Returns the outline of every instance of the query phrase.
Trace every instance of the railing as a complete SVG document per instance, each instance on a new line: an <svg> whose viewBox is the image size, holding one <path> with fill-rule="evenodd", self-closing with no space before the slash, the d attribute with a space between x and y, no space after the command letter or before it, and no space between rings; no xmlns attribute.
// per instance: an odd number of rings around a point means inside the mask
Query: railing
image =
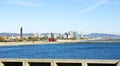
<svg viewBox="0 0 120 66"><path fill-rule="evenodd" d="M0 59L0 66L120 66L120 60L93 60L91 59L92 60L83 59L85 60L79 59Z"/></svg>

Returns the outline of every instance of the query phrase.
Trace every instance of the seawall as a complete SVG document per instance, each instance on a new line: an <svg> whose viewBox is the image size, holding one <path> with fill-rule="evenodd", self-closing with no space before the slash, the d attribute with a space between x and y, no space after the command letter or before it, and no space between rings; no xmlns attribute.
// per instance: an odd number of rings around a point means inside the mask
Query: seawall
<svg viewBox="0 0 120 66"><path fill-rule="evenodd" d="M85 59L0 59L0 66L120 66L120 60L99 60Z"/></svg>

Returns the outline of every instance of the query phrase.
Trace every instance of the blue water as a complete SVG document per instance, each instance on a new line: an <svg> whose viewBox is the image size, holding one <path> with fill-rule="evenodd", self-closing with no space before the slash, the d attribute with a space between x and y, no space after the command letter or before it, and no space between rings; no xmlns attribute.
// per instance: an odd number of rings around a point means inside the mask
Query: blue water
<svg viewBox="0 0 120 66"><path fill-rule="evenodd" d="M12 46L0 47L0 58L30 58L45 59L120 59L120 44L116 43L112 43L110 44L53 44L49 45L51 44L37 45L32 45L16 46Z"/></svg>

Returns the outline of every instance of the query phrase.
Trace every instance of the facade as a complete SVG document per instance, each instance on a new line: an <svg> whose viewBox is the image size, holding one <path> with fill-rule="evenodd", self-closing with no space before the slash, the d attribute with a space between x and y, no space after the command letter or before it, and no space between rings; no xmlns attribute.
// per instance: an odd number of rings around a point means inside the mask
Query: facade
<svg viewBox="0 0 120 66"><path fill-rule="evenodd" d="M74 31L70 31L68 34L68 38L76 38L77 36L77 32Z"/></svg>
<svg viewBox="0 0 120 66"><path fill-rule="evenodd" d="M34 33L34 37L39 37L39 33Z"/></svg>
<svg viewBox="0 0 120 66"><path fill-rule="evenodd" d="M68 33L67 32L65 33L63 38L68 38Z"/></svg>

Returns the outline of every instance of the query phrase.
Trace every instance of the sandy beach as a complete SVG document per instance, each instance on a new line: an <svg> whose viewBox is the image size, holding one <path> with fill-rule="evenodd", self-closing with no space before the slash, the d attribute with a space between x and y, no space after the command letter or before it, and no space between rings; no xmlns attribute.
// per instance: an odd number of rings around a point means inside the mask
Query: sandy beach
<svg viewBox="0 0 120 66"><path fill-rule="evenodd" d="M24 45L28 45L41 44L50 44L61 43L59 42L49 42L45 41L47 42L43 41L39 41L31 42L33 41L29 41L27 42L0 42L0 46L15 46Z"/></svg>
<svg viewBox="0 0 120 66"><path fill-rule="evenodd" d="M24 45L28 45L41 44L61 44L70 43L83 42L80 40L57 40L56 42L52 42L44 41L33 41L35 42L29 41L17 42L0 42L0 46L15 46Z"/></svg>
<svg viewBox="0 0 120 66"><path fill-rule="evenodd" d="M34 42L30 41L18 42L0 42L0 46L16 46L23 45L27 45L40 44L62 44L68 42L75 42L77 41L66 40L64 41L58 41L54 42L42 41L36 41Z"/></svg>
<svg viewBox="0 0 120 66"><path fill-rule="evenodd" d="M52 42L44 41L36 41L34 42L30 41L16 42L0 42L0 46L15 46L24 45L28 45L41 44L63 44L68 43L66 44L71 43L117 43L115 42L119 43L120 41L95 41L81 40L57 40L56 42Z"/></svg>

